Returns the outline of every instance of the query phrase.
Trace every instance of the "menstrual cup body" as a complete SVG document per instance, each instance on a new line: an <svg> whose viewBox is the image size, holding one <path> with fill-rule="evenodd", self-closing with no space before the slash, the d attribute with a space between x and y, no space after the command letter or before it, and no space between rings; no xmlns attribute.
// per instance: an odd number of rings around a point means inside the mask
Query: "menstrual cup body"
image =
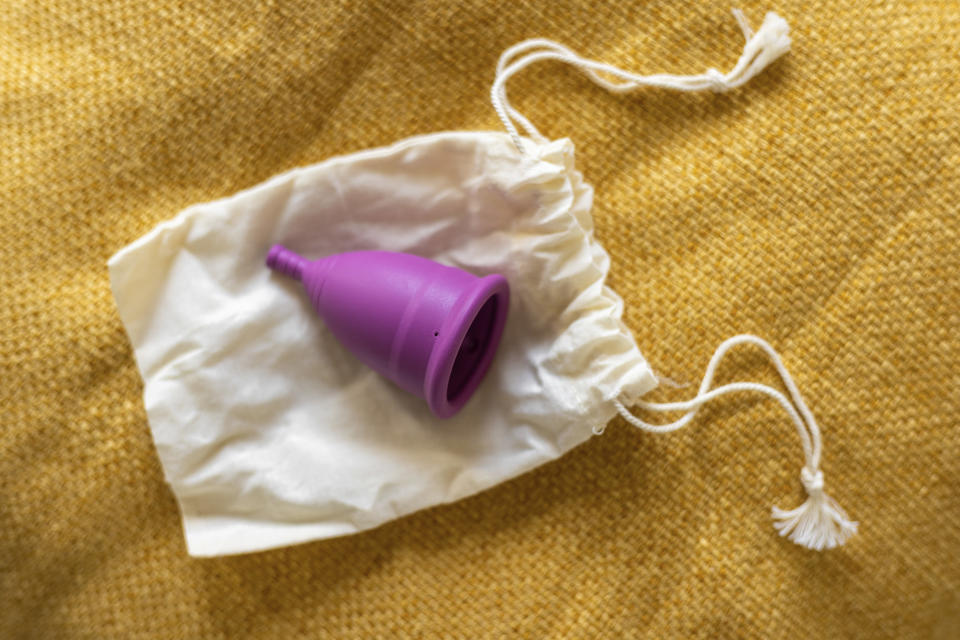
<svg viewBox="0 0 960 640"><path fill-rule="evenodd" d="M449 417L461 408L476 389L490 365L504 327L509 300L507 281L500 275L481 277L410 254L375 251L342 253L309 262L281 247L274 247L267 259L268 266L301 279L314 307L338 340L361 360L405 390L425 398L432 411L439 417Z"/></svg>

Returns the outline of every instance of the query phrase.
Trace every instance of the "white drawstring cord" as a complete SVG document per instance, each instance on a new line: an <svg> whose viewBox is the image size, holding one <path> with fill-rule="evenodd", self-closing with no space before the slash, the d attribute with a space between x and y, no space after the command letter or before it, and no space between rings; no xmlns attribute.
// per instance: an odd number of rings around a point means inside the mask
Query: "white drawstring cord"
<svg viewBox="0 0 960 640"><path fill-rule="evenodd" d="M544 60L556 60L578 67L594 82L612 92L623 93L642 87L656 87L681 91L700 91L705 90L724 91L741 86L772 62L788 51L790 46L789 27L785 20L774 13L767 13L759 30L753 32L741 11L733 10L734 15L743 32L746 42L742 55L734 67L726 74L712 68L701 74L688 76L667 74L639 75L608 64L581 57L569 48L548 39L530 39L509 48L501 55L491 93L491 103L519 151L525 151L517 124L535 141L542 142L547 140L533 124L510 104L506 91L506 84L509 78L533 63ZM604 74L620 81L608 79L600 74Z"/></svg>
<svg viewBox="0 0 960 640"><path fill-rule="evenodd" d="M739 335L727 340L720 345L711 359L697 394L693 399L684 402L658 403L639 401L636 406L649 411L687 411L685 415L674 422L662 425L651 424L637 418L618 400L613 401L619 413L632 425L643 430L658 433L675 431L691 422L700 408L707 402L726 394L745 391L758 392L776 399L787 412L793 421L801 441L806 463L801 472L801 481L808 495L807 501L799 508L787 512L773 506L772 515L779 532L796 543L811 549L821 550L841 545L857 531L858 524L852 521L838 504L824 492L823 474L819 469L821 453L821 437L818 425L776 351L765 341L753 335ZM752 344L761 348L772 362L789 394L789 398L779 391L762 384L747 382L730 383L710 390L717 367L724 356L731 348L742 344Z"/></svg>
<svg viewBox="0 0 960 640"><path fill-rule="evenodd" d="M821 449L820 432L815 420L778 355L768 343L755 336L743 335L726 340L712 357L696 397L686 402L662 403L639 402L638 406L649 411L687 411L686 415L669 424L657 425L644 422L629 412L621 402L613 400L617 410L631 424L646 431L664 433L679 429L691 422L702 405L725 394L747 391L765 394L777 400L793 421L801 441L806 462L801 472L801 480L809 499L799 508L789 511L773 508L772 513L778 531L800 545L818 550L841 545L857 531L857 525L823 490L823 475L819 468ZM491 103L519 151L526 152L519 128L539 144L548 141L528 119L511 105L506 92L506 83L514 75L538 61L553 60L570 64L580 69L595 83L611 92L623 93L643 87L656 87L681 91L724 91L742 86L790 48L789 25L775 13L767 13L761 27L754 33L741 10L733 11L746 41L742 54L733 68L726 74L712 68L701 74L687 76L667 74L639 75L608 64L581 57L569 48L551 40L538 38L524 41L507 49L500 58L491 92ZM727 351L736 345L749 343L760 347L772 361L789 394L789 398L781 392L762 384L747 382L730 383L710 390L716 368ZM601 434L605 426L596 426L593 432Z"/></svg>

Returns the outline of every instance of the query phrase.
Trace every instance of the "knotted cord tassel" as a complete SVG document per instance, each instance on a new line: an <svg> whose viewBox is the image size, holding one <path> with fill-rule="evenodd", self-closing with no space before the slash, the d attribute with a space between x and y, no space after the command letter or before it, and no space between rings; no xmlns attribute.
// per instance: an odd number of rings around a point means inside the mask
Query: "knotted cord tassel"
<svg viewBox="0 0 960 640"><path fill-rule="evenodd" d="M761 26L756 32L752 31L742 11L735 9L733 12L746 40L743 51L736 65L726 74L721 74L712 68L708 73L718 79L713 89L723 91L738 87L749 81L777 59L789 51L791 44L788 22L772 11L767 13Z"/></svg>
<svg viewBox="0 0 960 640"><path fill-rule="evenodd" d="M775 521L774 525L781 535L804 547L815 550L830 549L841 545L857 532L858 523L850 520L845 511L828 495L824 491L823 473L819 470L812 472L805 466L801 473L801 480L809 498L798 508L788 511L782 510L775 506L772 509L772 516Z"/></svg>
<svg viewBox="0 0 960 640"><path fill-rule="evenodd" d="M820 430L814 417L776 351L765 341L758 337L747 334L730 338L719 346L710 361L696 396L688 401L667 403L636 402L642 409L660 412L685 411L685 415L671 423L659 425L645 422L633 414L618 400L612 401L622 417L637 428L654 433L666 433L680 429L691 422L700 408L709 401L730 393L747 392L761 393L777 400L791 418L800 439L806 463L802 470L801 481L808 495L807 501L797 509L785 511L773 506L772 513L776 529L795 543L813 550L829 549L841 545L857 532L858 526L834 500L824 492L823 474L819 469L822 446ZM724 356L732 347L749 343L760 348L767 356L780 376L790 397L766 385L753 382L737 382L711 388L716 369Z"/></svg>

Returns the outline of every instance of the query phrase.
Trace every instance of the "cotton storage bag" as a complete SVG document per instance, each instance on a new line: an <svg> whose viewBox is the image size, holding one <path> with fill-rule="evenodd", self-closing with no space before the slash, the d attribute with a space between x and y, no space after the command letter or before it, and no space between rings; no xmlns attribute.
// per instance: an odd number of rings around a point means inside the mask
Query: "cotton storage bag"
<svg viewBox="0 0 960 640"><path fill-rule="evenodd" d="M506 80L532 63L551 59L575 65L609 90L624 91L650 85L679 90L727 90L741 85L789 48L785 21L771 13L755 34L738 13L747 42L739 63L727 75L713 70L697 76L639 76L582 57L549 40L529 40L503 53L491 96L508 132L440 132L296 169L226 199L191 207L117 253L108 261L113 292L143 379L147 415L166 478L180 505L189 554L207 556L248 552L362 531L417 510L474 494L558 457L602 429L616 413L647 431L668 431L690 423L701 405L730 391L760 392L778 399L794 421L807 459L800 476L810 498L800 509L773 512L780 531L806 547L825 548L844 542L857 528L823 491L819 429L774 350L760 339L741 335L718 348L696 397L685 403L656 405L640 400L658 381L622 320L623 300L604 283L611 261L592 233L592 190L575 168L572 142L546 139L506 100ZM487 378L463 411L447 421L435 418L421 399L405 393L362 364L333 338L295 285L266 269L263 259L273 243L282 243L309 259L355 250L388 250L423 256L480 275L503 273L511 286L511 305L503 340ZM789 395L748 381L711 388L714 367L729 349L746 342L763 348L781 374ZM650 425L627 411L632 404L653 411L686 411L683 417L668 425Z"/></svg>
<svg viewBox="0 0 960 640"><path fill-rule="evenodd" d="M591 234L591 190L573 168L573 146L565 140L539 147L536 159L519 154L507 135L496 133L440 133L290 171L234 197L190 208L117 254L109 263L113 288L145 382L146 409L166 477L181 505L189 550L194 555L237 553L360 531L421 508L461 498L513 477L566 452L615 415L615 397L637 398L657 383L621 318L622 300L604 284L610 259ZM479 274L501 272L511 283L512 303L504 338L489 376L465 409L451 420L435 419L421 399L405 394L343 349L318 320L296 286L265 269L262 260L272 243L281 241L306 256L322 256L348 249L379 249L417 254Z"/></svg>

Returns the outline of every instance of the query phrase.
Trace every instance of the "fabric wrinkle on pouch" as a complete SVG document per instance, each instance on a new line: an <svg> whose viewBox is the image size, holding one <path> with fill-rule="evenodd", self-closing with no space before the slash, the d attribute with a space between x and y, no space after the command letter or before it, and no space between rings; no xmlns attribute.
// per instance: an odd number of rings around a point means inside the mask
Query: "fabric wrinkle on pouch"
<svg viewBox="0 0 960 640"><path fill-rule="evenodd" d="M243 553L363 531L418 510L475 494L560 456L602 430L618 414L639 429L664 433L691 423L701 405L730 392L761 393L779 401L795 425L806 458L800 476L809 500L796 510L772 510L778 531L804 546L818 550L844 543L858 527L824 491L820 430L774 348L755 336L733 337L716 350L696 397L686 402L652 404L640 399L657 385L657 378L622 320L623 300L604 283L611 259L592 234L592 189L575 168L573 144L567 139L549 140L507 100L507 80L535 62L558 61L573 65L602 87L619 93L651 86L680 91L722 91L740 87L790 48L787 23L771 12L756 32L735 12L746 39L742 57L728 74L712 69L697 76L639 75L583 57L545 38L522 42L502 54L490 96L507 132L435 132L289 171L228 198L190 207L118 252L109 261L111 286L144 382L144 403L164 472L180 506L188 551L196 557ZM511 305L501 345L485 380L461 413L439 421L420 399L404 393L346 352L314 314L294 282L274 274L262 264L270 247L279 242L310 260L345 251L378 250L416 254L482 276L500 272L510 281ZM762 349L782 377L787 393L747 381L710 388L718 362L729 349L746 344ZM670 425L652 425L631 414L627 407L686 413Z"/></svg>

